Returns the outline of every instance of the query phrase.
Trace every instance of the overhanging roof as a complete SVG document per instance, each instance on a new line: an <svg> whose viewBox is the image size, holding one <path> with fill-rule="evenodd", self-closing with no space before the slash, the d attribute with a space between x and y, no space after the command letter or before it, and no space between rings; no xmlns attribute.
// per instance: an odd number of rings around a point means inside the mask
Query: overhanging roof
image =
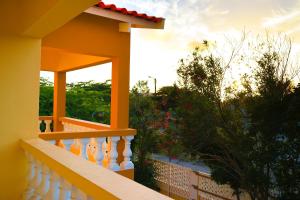
<svg viewBox="0 0 300 200"><path fill-rule="evenodd" d="M113 4L106 4L101 1L99 3L92 7L88 8L85 12L91 14L120 21L126 23L130 24L130 27L135 28L142 28L159 29L163 29L164 25L165 19L160 17L150 16L144 13L139 13L136 11L130 11L125 8L120 8Z"/></svg>

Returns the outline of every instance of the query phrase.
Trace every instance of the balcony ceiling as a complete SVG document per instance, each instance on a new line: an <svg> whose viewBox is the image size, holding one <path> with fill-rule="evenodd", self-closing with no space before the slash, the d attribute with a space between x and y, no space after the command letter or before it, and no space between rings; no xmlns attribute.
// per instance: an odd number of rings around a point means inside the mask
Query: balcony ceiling
<svg viewBox="0 0 300 200"><path fill-rule="evenodd" d="M71 71L83 68L106 63L111 62L111 58L105 57L95 56L82 54L69 52L61 49L59 49L48 47L43 47L42 50L41 71L51 71L55 72L64 71Z"/></svg>

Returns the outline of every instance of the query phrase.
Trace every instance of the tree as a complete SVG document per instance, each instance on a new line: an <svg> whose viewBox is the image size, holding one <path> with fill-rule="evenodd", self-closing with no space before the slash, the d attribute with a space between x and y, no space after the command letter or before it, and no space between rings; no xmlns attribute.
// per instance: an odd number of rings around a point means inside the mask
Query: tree
<svg viewBox="0 0 300 200"><path fill-rule="evenodd" d="M42 116L51 116L53 112L53 83L48 80L44 78L41 78L40 81L40 90L39 107L39 115Z"/></svg>
<svg viewBox="0 0 300 200"><path fill-rule="evenodd" d="M67 84L66 99L66 116L77 118L81 119L109 124L110 120L110 105L111 85L109 80L103 83L96 83L92 81L83 82ZM41 78L40 83L40 108L39 110L40 116L51 116L53 111L53 83L46 79Z"/></svg>
<svg viewBox="0 0 300 200"><path fill-rule="evenodd" d="M130 96L130 127L137 129L137 134L134 139L132 143L133 155L133 160L135 167L135 181L153 189L158 189L154 177L155 177L155 173L151 157L151 154L156 150L156 146L158 137L157 133L154 127L154 125L157 114L155 111L155 105L149 93L149 89L146 81L139 81L131 91Z"/></svg>
<svg viewBox="0 0 300 200"><path fill-rule="evenodd" d="M223 59L211 53L204 53L196 49L190 59L182 60L178 72L183 92L179 101L178 113L180 122L179 127L184 145L189 152L200 157L211 169L213 179L220 184L229 184L234 190L238 198L241 191L246 191L254 199L297 199L299 195L299 162L300 148L299 113L299 103L296 103L298 89L292 83L292 78L288 72L291 67L289 41L285 41L287 51L283 52L278 44L275 45L267 39L258 45L261 52L255 51L256 59L246 64L255 65L252 78L245 74L242 81L243 90L236 90L232 87L224 87L224 77L226 70L231 65L222 63Z"/></svg>
<svg viewBox="0 0 300 200"><path fill-rule="evenodd" d="M110 122L110 105L111 85L109 80L103 83L96 83L92 81L83 82L67 84L66 101L66 114L67 116L81 119L109 124Z"/></svg>

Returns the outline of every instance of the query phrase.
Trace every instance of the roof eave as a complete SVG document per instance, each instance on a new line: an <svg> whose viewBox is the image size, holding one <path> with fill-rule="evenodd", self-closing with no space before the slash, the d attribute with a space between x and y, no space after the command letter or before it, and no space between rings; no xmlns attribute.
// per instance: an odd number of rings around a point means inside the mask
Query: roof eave
<svg viewBox="0 0 300 200"><path fill-rule="evenodd" d="M159 22L154 22L144 19L128 15L124 15L124 14L108 10L102 9L97 8L99 7L93 6L84 11L86 13L87 13L103 17L116 20L122 22L128 23L130 24L132 28L139 28L158 29L164 29L164 27L165 19L163 19Z"/></svg>

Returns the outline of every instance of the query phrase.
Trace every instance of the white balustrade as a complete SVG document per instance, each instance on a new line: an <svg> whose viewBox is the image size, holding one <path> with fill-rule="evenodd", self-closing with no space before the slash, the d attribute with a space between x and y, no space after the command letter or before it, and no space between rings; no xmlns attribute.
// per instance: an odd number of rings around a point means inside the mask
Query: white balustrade
<svg viewBox="0 0 300 200"><path fill-rule="evenodd" d="M117 151L117 143L120 139L120 137L118 136L116 137L108 137L109 144L110 144L109 161L109 169L113 170L114 171L118 171L120 170L120 166L117 163L118 152Z"/></svg>
<svg viewBox="0 0 300 200"><path fill-rule="evenodd" d="M117 164L118 153L117 149L117 145L120 139L120 136L113 137L106 137L92 138L70 139L65 139L61 141L64 143L66 151L71 151L71 145L73 144L79 148L80 148L80 156L85 159L90 160L89 156L94 156L97 164L103 166L103 163L108 163L108 168L114 171L125 170L134 168L134 164L131 160L132 153L131 148L131 142L134 138L134 136L122 136L125 142L125 146L123 152L124 159L119 166L118 162ZM55 140L51 140L48 142L52 142ZM105 141L108 140L108 142Z"/></svg>
<svg viewBox="0 0 300 200"><path fill-rule="evenodd" d="M97 164L103 166L103 163L107 163L106 167L114 171L125 170L134 168L134 164L131 160L132 153L131 148L131 142L134 138L134 135L123 136L122 138L125 142L125 146L122 155L124 156L124 160L119 164L117 162L118 155L117 146L121 136L108 137L89 138L85 138L63 139L62 141L64 144L66 150L70 151L72 143L75 149L71 148L76 151L76 148L78 148L78 154L80 148L80 156L85 159L89 160L94 158ZM62 122L64 127L64 132L80 132L97 131L97 129L87 127L74 124L71 122Z"/></svg>
<svg viewBox="0 0 300 200"><path fill-rule="evenodd" d="M65 179L61 176L59 176L56 172L52 170L46 165L38 160L36 160L33 156L28 153L25 154L27 158L29 167L27 173L27 179L28 183L26 188L22 196L24 200L42 200L44 199L49 200L53 200L57 199L64 200L68 199L77 200L91 200L93 199L85 194L85 193L75 186L71 184Z"/></svg>
<svg viewBox="0 0 300 200"><path fill-rule="evenodd" d="M110 173L102 167L96 166L89 162L70 154L66 151L60 148L56 147L41 139L20 140L20 145L28 159L29 168L27 172L28 178L27 177L28 183L22 199L29 200L68 200L72 199L81 200L92 200L92 198L103 199L114 199L117 197L120 199L141 199L141 194L152 200L169 200L170 198L141 186L132 180L121 177L121 175L114 173ZM117 143L121 137L108 137L109 142L110 166L114 166L117 157L116 148ZM123 187L128 187L128 192L119 192L114 188L121 188ZM104 146L106 137L102 137L99 146ZM113 186L109 183L102 183L105 181L109 181L113 180ZM93 178L93 175L97 176L97 179Z"/></svg>
<svg viewBox="0 0 300 200"><path fill-rule="evenodd" d="M134 136L123 136L125 137L121 137L124 139L125 143L125 147L123 152L124 160L121 164L121 166L120 164L122 170L129 169L133 169L134 167L134 165L131 160L132 152L130 146L131 146L131 142L134 138Z"/></svg>

